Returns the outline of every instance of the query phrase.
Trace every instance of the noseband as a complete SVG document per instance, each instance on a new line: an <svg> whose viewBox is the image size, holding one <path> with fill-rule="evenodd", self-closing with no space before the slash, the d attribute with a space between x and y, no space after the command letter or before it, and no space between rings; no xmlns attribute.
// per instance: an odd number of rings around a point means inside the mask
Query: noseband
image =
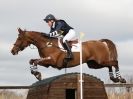
<svg viewBox="0 0 133 99"><path fill-rule="evenodd" d="M16 44L13 45L17 48L17 49L22 51L23 49L23 48ZM22 46L22 43L21 44Z"/></svg>
<svg viewBox="0 0 133 99"><path fill-rule="evenodd" d="M23 40L19 45L15 43L14 45L17 49L22 51L24 48L22 45L23 44ZM20 39L24 39L25 37L26 36L20 37L19 35L18 40L19 42ZM27 39L28 39L28 38L27 37Z"/></svg>

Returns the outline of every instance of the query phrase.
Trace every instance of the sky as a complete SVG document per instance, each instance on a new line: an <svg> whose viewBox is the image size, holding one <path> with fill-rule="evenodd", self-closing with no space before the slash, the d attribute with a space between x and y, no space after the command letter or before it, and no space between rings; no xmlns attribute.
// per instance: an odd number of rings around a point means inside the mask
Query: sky
<svg viewBox="0 0 133 99"><path fill-rule="evenodd" d="M30 69L29 60L33 58L39 58L38 54L37 49L31 49L30 47L26 48L23 52L20 52L17 56L13 56L10 52L17 37L18 33L17 28L19 27L23 29L42 32L49 33L49 28L47 24L43 20L47 14L53 14L56 18L60 19L64 19L67 23L75 29L77 36L81 32L85 33L84 41L93 39L97 40L105 38L112 40L116 45L118 52L118 59L119 63L120 71L123 76L129 75L133 75L132 70L133 72L133 66L132 68L133 63L132 58L133 60L133 28L132 30L133 22L133 11L132 13L133 5L133 0L0 0L0 85L30 85L37 81L35 77L30 74ZM108 74L108 70L109 69L105 68L98 70L89 69L84 63L83 66L83 72L97 77L106 82L109 79ZM43 78L45 78L65 73L65 70L60 70L38 66L39 70L42 74ZM67 70L67 72L79 72L79 66Z"/></svg>

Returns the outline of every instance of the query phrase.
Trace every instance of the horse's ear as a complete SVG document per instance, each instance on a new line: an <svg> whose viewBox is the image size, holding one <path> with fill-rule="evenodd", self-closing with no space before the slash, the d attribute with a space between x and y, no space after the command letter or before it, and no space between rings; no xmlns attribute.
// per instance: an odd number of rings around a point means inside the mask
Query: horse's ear
<svg viewBox="0 0 133 99"><path fill-rule="evenodd" d="M18 28L18 31L19 33L23 33L23 30L20 28Z"/></svg>

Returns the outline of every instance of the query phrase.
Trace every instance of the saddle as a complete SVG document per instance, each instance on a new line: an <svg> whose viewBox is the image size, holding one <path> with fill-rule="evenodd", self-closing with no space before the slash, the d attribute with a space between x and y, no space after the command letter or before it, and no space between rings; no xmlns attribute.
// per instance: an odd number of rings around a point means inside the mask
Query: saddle
<svg viewBox="0 0 133 99"><path fill-rule="evenodd" d="M68 41L68 45L72 48L72 45L75 44L79 43L78 39L76 39ZM61 44L63 47L63 39L60 39Z"/></svg>

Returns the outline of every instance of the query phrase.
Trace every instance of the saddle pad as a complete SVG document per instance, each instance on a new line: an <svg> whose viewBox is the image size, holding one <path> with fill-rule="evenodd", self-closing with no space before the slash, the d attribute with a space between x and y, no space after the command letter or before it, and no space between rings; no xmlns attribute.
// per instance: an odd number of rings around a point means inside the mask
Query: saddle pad
<svg viewBox="0 0 133 99"><path fill-rule="evenodd" d="M71 51L74 52L80 52L80 44L78 43L74 43L76 44L72 44L72 46ZM60 39L58 39L58 44L59 48L63 51L66 51L63 47L60 41Z"/></svg>

